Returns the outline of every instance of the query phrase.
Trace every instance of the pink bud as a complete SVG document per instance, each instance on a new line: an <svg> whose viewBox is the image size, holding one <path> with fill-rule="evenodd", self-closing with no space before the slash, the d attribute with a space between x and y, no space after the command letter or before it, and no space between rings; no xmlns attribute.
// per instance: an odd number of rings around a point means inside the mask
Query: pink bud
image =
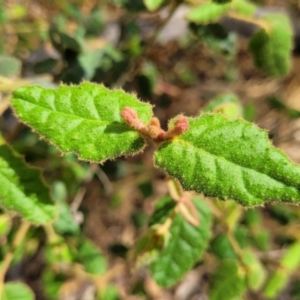
<svg viewBox="0 0 300 300"><path fill-rule="evenodd" d="M135 111L129 107L126 107L122 110L121 115L128 125L132 125L131 126L135 124L138 118L138 117Z"/></svg>
<svg viewBox="0 0 300 300"><path fill-rule="evenodd" d="M176 121L174 125L175 132L178 134L181 134L185 132L189 129L189 124L187 119L183 116L179 117Z"/></svg>

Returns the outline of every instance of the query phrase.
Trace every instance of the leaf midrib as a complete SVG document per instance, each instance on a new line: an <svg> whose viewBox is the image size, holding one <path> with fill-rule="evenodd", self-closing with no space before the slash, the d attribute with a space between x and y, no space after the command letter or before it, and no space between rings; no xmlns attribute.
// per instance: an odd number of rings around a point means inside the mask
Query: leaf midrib
<svg viewBox="0 0 300 300"><path fill-rule="evenodd" d="M102 125L106 126L115 122L119 123L119 124L124 126L122 127L129 127L124 123L126 122L110 121L104 121L99 119L95 119L85 118L81 116L74 114L69 114L65 112L63 112L59 110L55 110L48 107L43 106L39 104L39 106L36 102L28 101L27 99L25 100L21 98L13 98L12 101L17 100L27 103L29 103L37 107L56 113L68 116L75 116L76 118L91 122L96 122L100 125Z"/></svg>
<svg viewBox="0 0 300 300"><path fill-rule="evenodd" d="M298 192L299 190L297 187L290 185L285 182L283 182L273 177L268 174L260 172L253 168L245 167L247 166L240 165L230 160L223 156L218 156L210 152L203 148L198 147L193 144L192 143L179 138L175 138L177 139L173 141L179 142L177 143L182 144L187 147L191 147L197 150L201 150L215 157L216 158L223 159L229 163L230 163L240 168L257 172L258 174L262 174L270 178L275 181L284 185L291 188L295 188Z"/></svg>

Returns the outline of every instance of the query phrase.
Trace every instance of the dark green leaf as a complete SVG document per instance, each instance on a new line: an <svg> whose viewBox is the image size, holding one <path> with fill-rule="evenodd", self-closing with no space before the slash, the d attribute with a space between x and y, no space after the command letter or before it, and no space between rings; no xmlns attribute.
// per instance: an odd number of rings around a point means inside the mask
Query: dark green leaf
<svg viewBox="0 0 300 300"><path fill-rule="evenodd" d="M239 270L240 266L236 261L232 260L224 260L220 262L220 263L212 276L211 281L209 288L209 292L210 300L218 300L223 299L221 300L243 299L242 296L247 288L245 277Z"/></svg>
<svg viewBox="0 0 300 300"><path fill-rule="evenodd" d="M221 259L235 259L238 257L237 256L226 234L222 233L215 237L211 243L211 252L216 256Z"/></svg>
<svg viewBox="0 0 300 300"><path fill-rule="evenodd" d="M170 230L170 239L165 247L151 266L151 271L154 278L159 285L166 287L170 286L176 282L189 270L190 270L194 263L201 258L203 252L211 235L210 227L211 225L211 212L206 203L200 198L195 198L194 203L200 216L200 225L196 227L188 223L179 213L173 220Z"/></svg>
<svg viewBox="0 0 300 300"><path fill-rule="evenodd" d="M161 224L165 222L165 221L174 210L176 203L173 199L168 196L159 200L156 204L155 209L149 220L149 226L151 226L157 224Z"/></svg>

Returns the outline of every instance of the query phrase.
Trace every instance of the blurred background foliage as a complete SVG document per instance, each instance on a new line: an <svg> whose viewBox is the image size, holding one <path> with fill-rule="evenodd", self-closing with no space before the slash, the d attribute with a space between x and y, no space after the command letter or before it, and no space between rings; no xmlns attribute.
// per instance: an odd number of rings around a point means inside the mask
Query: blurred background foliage
<svg viewBox="0 0 300 300"><path fill-rule="evenodd" d="M209 1L115 0L110 1L82 0L26 0L0 0L0 128L4 137L29 163L42 169L46 182L51 186L52 196L60 210L59 216L52 226L30 228L24 241L14 249L12 263L5 276L5 299L62 299L102 299L106 300L127 299L191 299L300 299L300 208L274 204L246 210L229 201L224 203L213 199L207 201L213 213L209 243L203 255L195 258L192 269L179 281L167 288L169 282L158 278L153 265L151 274L147 266L158 259L157 253L171 236L157 236L154 225L163 223L176 204L172 198L166 176L162 171L153 168L150 147L134 158L122 158L99 165L78 161L73 153L62 157L56 148L48 144L15 119L9 106L11 91L21 85L37 84L55 88L59 83L76 84L84 80L100 83L112 88L119 87L136 94L142 99L153 104L155 113L165 128L169 119L179 113L194 117L202 111L222 112L232 120L242 117L266 129L273 144L283 150L293 161L300 163L300 81L298 49L300 6L299 1L261 0L244 3L251 5L245 10L254 9L256 19L273 12L279 13L291 21L293 48L288 58L291 67L284 76L275 76L256 66L248 44L253 32L253 22L244 18L240 23L232 16L204 24L190 21L187 16L194 7L202 5ZM0 218L0 261L11 251L11 244L20 227L20 218L2 211Z"/></svg>

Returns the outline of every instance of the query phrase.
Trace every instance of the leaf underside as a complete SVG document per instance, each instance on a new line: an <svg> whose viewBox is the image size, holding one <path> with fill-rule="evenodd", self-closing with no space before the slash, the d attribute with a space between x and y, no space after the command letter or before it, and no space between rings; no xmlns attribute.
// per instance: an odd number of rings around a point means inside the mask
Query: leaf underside
<svg viewBox="0 0 300 300"><path fill-rule="evenodd" d="M211 212L206 203L200 198L196 198L193 200L199 214L200 221L200 225L196 227L188 223L179 213L173 220L170 230L171 237L168 243L151 266L151 270L153 277L160 286L168 287L177 282L193 265L196 261L200 259L203 252L210 238L211 234L210 228L211 224Z"/></svg>
<svg viewBox="0 0 300 300"><path fill-rule="evenodd" d="M254 125L242 120L230 121L221 115L204 114L196 119L189 118L190 127L189 131L169 142L162 144L155 154L155 164L180 181L185 190L194 190L207 196L216 197L223 200L232 199L245 206L261 205L268 201L278 201L296 203L300 203L300 167L290 161L288 157L279 150L274 148L268 139L265 131L260 129Z"/></svg>
<svg viewBox="0 0 300 300"><path fill-rule="evenodd" d="M28 166L25 162L22 157L18 155L7 145L0 145L0 203L6 210L18 212L27 220L35 223L42 224L49 222L55 218L57 213L57 210L49 195L49 190L48 188L41 178L41 174L40 170Z"/></svg>
<svg viewBox="0 0 300 300"><path fill-rule="evenodd" d="M123 155L131 155L142 150L145 144L144 140L139 135L136 131L130 128L124 121L121 116L121 112L124 107L128 106L134 109L143 123L149 123L152 115L152 108L149 104L140 102L134 95L128 94L121 90L109 90L103 86L91 83L85 82L77 86L60 86L57 90L43 88L39 86L22 87L15 90L11 102L16 114L21 120L39 133L45 138L60 148L63 153L75 152L80 159L91 161L100 162Z"/></svg>

